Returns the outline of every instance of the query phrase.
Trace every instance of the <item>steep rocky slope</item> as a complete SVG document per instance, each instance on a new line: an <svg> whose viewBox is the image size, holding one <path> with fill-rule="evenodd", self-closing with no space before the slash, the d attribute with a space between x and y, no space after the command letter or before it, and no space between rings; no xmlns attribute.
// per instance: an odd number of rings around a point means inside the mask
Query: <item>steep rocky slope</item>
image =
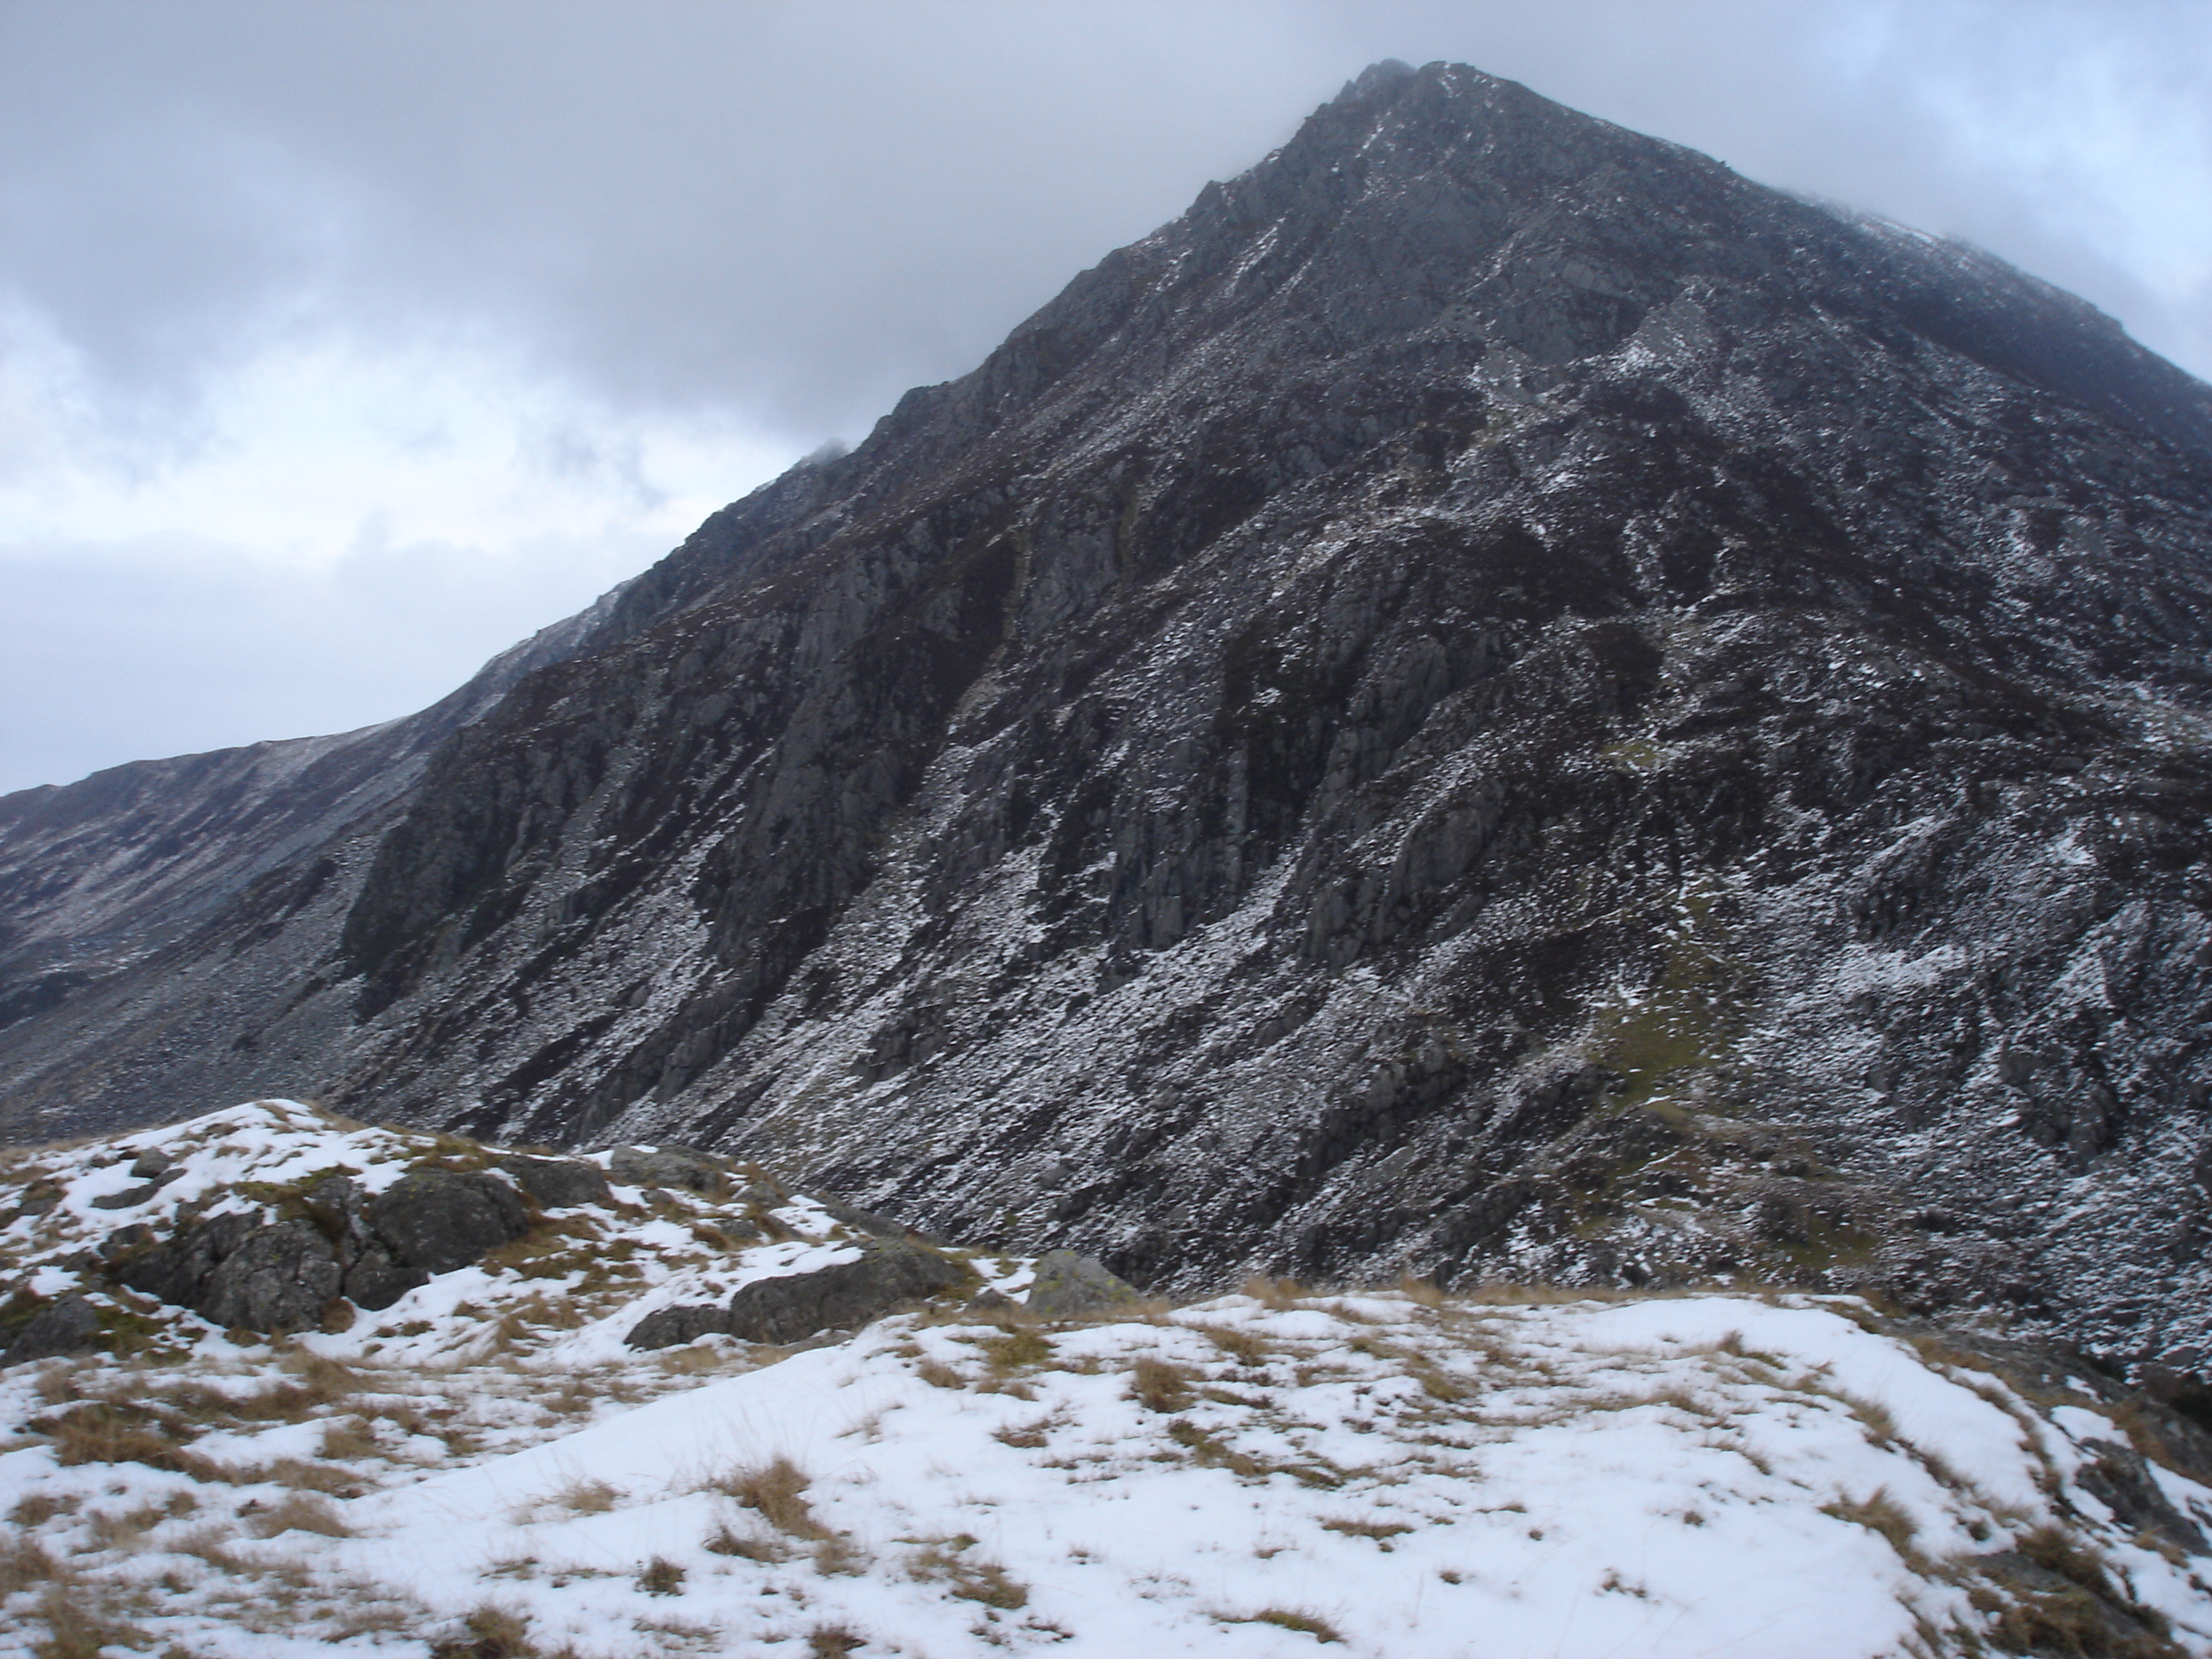
<svg viewBox="0 0 2212 1659"><path fill-rule="evenodd" d="M738 503L610 604L599 634L448 736L330 879L297 901L303 856L153 957L0 1032L0 1080L17 1133L179 1115L279 1083L367 1115L566 1143L673 1137L763 1158L903 1220L1012 1249L1073 1243L1140 1282L1194 1286L1247 1266L1357 1279L1419 1272L1638 1284L1724 1274L1884 1292L1912 1307L1986 1303L2127 1358L2212 1362L2205 1023L2212 1015L2212 395L2086 306L1974 252L1783 195L1462 67L1371 70L1267 161L1079 278L964 380L911 392L862 447Z"/></svg>

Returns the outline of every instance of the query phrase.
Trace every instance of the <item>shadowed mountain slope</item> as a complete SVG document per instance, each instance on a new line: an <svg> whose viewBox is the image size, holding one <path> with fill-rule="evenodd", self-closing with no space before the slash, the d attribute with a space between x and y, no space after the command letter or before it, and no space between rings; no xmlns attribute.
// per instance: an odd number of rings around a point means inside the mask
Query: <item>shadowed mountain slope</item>
<svg viewBox="0 0 2212 1659"><path fill-rule="evenodd" d="M589 634L520 676L320 851L275 852L228 902L0 1033L0 1083L17 1134L180 1115L254 1091L319 1091L349 1112L555 1142L679 1138L767 1159L908 1222L1026 1250L1072 1243L1138 1280L1191 1286L1249 1265L1346 1278L1418 1272L1655 1283L1719 1273L1882 1290L1911 1306L1988 1305L2123 1354L2207 1363L2207 1019L2212 1019L2212 394L2084 304L1973 252L1788 197L1463 67L1379 65L1276 154L1078 279L965 380L912 392L851 455L794 469L603 604Z"/></svg>

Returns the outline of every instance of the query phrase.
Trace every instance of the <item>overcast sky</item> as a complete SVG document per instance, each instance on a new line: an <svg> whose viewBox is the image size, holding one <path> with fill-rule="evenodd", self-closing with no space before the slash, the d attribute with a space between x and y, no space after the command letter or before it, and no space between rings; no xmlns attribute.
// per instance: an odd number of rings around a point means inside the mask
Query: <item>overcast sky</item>
<svg viewBox="0 0 2212 1659"><path fill-rule="evenodd" d="M830 438L858 439L906 386L962 374L1079 269L1178 213L1202 184L1249 167L1369 61L1464 60L1612 119L1707 150L1748 175L1967 238L2092 299L2193 373L2212 375L2212 6L2201 0L1201 0L595 3L582 0L0 0L0 790L64 781L124 760L358 726L429 702L495 652L649 563L705 514Z"/></svg>

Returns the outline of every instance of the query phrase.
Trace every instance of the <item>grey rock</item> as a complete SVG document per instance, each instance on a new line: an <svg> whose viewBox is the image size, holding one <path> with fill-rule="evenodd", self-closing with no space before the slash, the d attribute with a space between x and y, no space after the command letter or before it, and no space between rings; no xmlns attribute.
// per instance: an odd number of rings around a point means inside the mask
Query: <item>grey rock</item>
<svg viewBox="0 0 2212 1659"><path fill-rule="evenodd" d="M98 1255L103 1261L111 1264L118 1263L155 1246L160 1241L152 1227L143 1223L127 1224L106 1235L98 1245Z"/></svg>
<svg viewBox="0 0 2212 1659"><path fill-rule="evenodd" d="M411 1172L372 1199L351 1179L333 1176L309 1190L300 1201L307 1213L272 1218L254 1212L219 1216L125 1257L108 1269L114 1281L193 1310L216 1324L274 1334L317 1324L327 1304L342 1294L372 1311L389 1305L433 1275L471 1264L527 1231L527 1219L520 1199L507 1183L488 1175L430 1170Z"/></svg>
<svg viewBox="0 0 2212 1659"><path fill-rule="evenodd" d="M324 1309L340 1292L342 1275L331 1241L309 1222L295 1217L268 1221L256 1214L228 1214L202 1222L176 1238L125 1261L112 1271L115 1281L193 1310L216 1325L275 1334L306 1328L318 1322Z"/></svg>
<svg viewBox="0 0 2212 1659"><path fill-rule="evenodd" d="M861 1246L859 1259L808 1272L757 1280L738 1290L726 1306L686 1306L659 1310L641 1321L625 1340L634 1348L658 1348L718 1332L750 1342L791 1344L828 1328L852 1329L938 1294L974 1282L971 1270L944 1256L901 1243L872 1239Z"/></svg>
<svg viewBox="0 0 2212 1659"><path fill-rule="evenodd" d="M613 1180L623 1184L652 1188L678 1188L708 1194L719 1194L729 1186L728 1164L711 1155L689 1147L665 1146L652 1150L636 1146L617 1146L611 1151L609 1167Z"/></svg>
<svg viewBox="0 0 2212 1659"><path fill-rule="evenodd" d="M11 1365L29 1361L97 1351L108 1345L95 1305L82 1295L64 1296L38 1311L17 1330L0 1358L0 1365Z"/></svg>
<svg viewBox="0 0 2212 1659"><path fill-rule="evenodd" d="M1023 1302L1028 1311L1038 1317L1054 1319L1079 1318L1110 1312L1142 1302L1144 1294L1090 1257L1064 1249L1045 1252L1036 1261L1034 1280Z"/></svg>
<svg viewBox="0 0 2212 1659"><path fill-rule="evenodd" d="M390 1243L377 1232L368 1216L369 1196L351 1179L341 1176L325 1180L304 1195L306 1203L331 1243L343 1273L342 1292L357 1306L373 1311L390 1306L410 1291L428 1280L427 1270L401 1260Z"/></svg>
<svg viewBox="0 0 2212 1659"><path fill-rule="evenodd" d="M511 1154L495 1159L496 1166L512 1176L523 1191L545 1208L562 1208L582 1205L606 1205L612 1200L606 1176L595 1165L575 1160L560 1160Z"/></svg>
<svg viewBox="0 0 2212 1659"><path fill-rule="evenodd" d="M624 1339L628 1346L641 1351L654 1350L689 1343L708 1334L732 1334L729 1310L722 1304L685 1304L660 1309L643 1317Z"/></svg>
<svg viewBox="0 0 2212 1659"><path fill-rule="evenodd" d="M167 1154L157 1149L148 1149L138 1155L129 1168L128 1174L139 1181L150 1181L167 1173L172 1167L173 1161Z"/></svg>
<svg viewBox="0 0 2212 1659"><path fill-rule="evenodd" d="M138 1186L92 1200L91 1207L102 1210L117 1210L135 1207L149 1200L176 1179L180 1172L162 1170L156 1172L155 1178ZM133 1165L132 1173L137 1173L137 1166Z"/></svg>
<svg viewBox="0 0 2212 1659"><path fill-rule="evenodd" d="M437 1170L413 1170L368 1202L365 1213L369 1228L386 1244L393 1259L403 1267L434 1275L472 1264L492 1249L522 1237L529 1225L525 1210L513 1187L489 1175Z"/></svg>
<svg viewBox="0 0 2212 1659"><path fill-rule="evenodd" d="M806 1194L835 1219L856 1231L886 1238L904 1238L913 1232L921 1237L926 1243L944 1243L944 1240L924 1235L889 1217L823 1195Z"/></svg>

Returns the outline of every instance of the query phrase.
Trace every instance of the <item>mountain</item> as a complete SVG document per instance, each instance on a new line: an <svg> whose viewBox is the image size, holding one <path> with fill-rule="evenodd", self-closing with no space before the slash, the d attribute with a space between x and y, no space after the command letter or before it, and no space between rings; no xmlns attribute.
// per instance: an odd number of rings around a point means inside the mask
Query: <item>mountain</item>
<svg viewBox="0 0 2212 1659"><path fill-rule="evenodd" d="M312 1093L355 1115L564 1145L680 1140L761 1160L901 1221L1007 1250L1079 1248L1140 1285L1194 1290L1248 1268L1358 1281L1399 1273L1656 1286L1720 1278L1877 1293L1909 1310L1984 1309L2134 1364L2212 1367L2212 393L2086 305L1974 251L1770 189L1462 66L1370 69L1261 164L1080 276L964 380L910 392L851 454L807 464L719 515L535 663L388 763L359 735L356 793L275 776L298 749L138 769L7 803L6 939L35 943L36 978L0 1041L6 1132L23 1139L178 1119L252 1093ZM245 768L267 803L243 853L218 792ZM72 912L120 867L160 902Z"/></svg>

